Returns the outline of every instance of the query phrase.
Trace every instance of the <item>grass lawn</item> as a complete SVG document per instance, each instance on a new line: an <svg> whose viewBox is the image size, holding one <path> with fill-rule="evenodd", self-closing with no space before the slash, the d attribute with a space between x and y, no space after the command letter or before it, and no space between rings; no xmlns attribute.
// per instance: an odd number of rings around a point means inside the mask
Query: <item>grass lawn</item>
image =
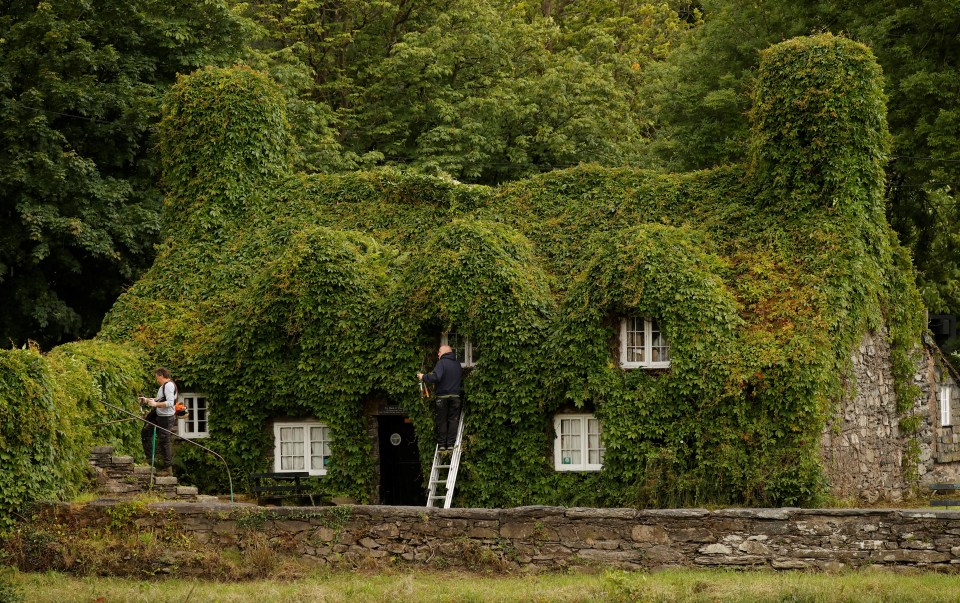
<svg viewBox="0 0 960 603"><path fill-rule="evenodd" d="M503 576L486 576L465 573L392 570L378 573L337 571L289 581L264 581L221 583L194 580L164 579L138 580L90 577L79 578L57 573L31 574L4 569L0 577L24 595L22 600L30 603L211 602L364 602L589 602L600 601L623 602L687 601L698 602L728 601L741 602L842 602L916 601L925 603L960 601L960 576L928 573L896 573L874 569L833 575L791 572L674 570L651 573L601 572L590 574L558 574Z"/></svg>

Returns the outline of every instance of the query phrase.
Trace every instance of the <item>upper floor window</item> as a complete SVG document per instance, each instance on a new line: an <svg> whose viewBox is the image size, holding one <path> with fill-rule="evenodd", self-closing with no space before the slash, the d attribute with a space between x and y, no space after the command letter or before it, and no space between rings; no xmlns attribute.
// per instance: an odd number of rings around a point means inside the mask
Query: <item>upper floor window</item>
<svg viewBox="0 0 960 603"><path fill-rule="evenodd" d="M621 320L620 339L620 363L622 368L666 368L670 366L669 346L657 319L638 317L630 317Z"/></svg>
<svg viewBox="0 0 960 603"><path fill-rule="evenodd" d="M179 396L181 402L186 408L187 414L178 420L178 432L181 437L189 439L209 437L208 412L207 398L205 394L195 393L184 393Z"/></svg>
<svg viewBox="0 0 960 603"><path fill-rule="evenodd" d="M555 416L554 426L556 435L554 447L555 457L555 470L560 471L598 471L602 469L604 450L601 437L601 429L600 422L592 414L572 415L564 415Z"/></svg>
<svg viewBox="0 0 960 603"><path fill-rule="evenodd" d="M275 448L274 467L276 472L297 471L307 471L311 475L325 475L331 458L331 440L330 429L327 425L317 422L274 423Z"/></svg>
<svg viewBox="0 0 960 603"><path fill-rule="evenodd" d="M473 367L475 363L479 358L479 354L468 336L451 331L442 334L441 339L441 345L449 345L454 351L463 368Z"/></svg>
<svg viewBox="0 0 960 603"><path fill-rule="evenodd" d="M942 427L951 426L952 422L951 408L952 396L954 388L951 380L941 383L940 398L940 424Z"/></svg>

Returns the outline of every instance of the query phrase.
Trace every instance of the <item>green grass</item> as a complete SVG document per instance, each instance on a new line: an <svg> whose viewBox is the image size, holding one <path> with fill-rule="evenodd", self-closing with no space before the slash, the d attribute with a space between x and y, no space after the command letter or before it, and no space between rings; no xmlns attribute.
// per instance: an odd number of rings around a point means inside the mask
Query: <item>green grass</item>
<svg viewBox="0 0 960 603"><path fill-rule="evenodd" d="M595 602L723 601L742 602L920 602L927 603L960 601L960 576L928 573L895 573L879 570L833 574L675 570L651 573L630 573L615 571L592 573L528 575L493 577L453 572L391 571L376 573L321 572L293 581L263 581L223 583L182 579L141 580L92 577L79 578L56 573L28 574L6 569L0 577L24 594L24 600L33 603L62 603L66 601L112 603L149 601L153 603L269 601L273 603L308 601L321 603L406 602Z"/></svg>

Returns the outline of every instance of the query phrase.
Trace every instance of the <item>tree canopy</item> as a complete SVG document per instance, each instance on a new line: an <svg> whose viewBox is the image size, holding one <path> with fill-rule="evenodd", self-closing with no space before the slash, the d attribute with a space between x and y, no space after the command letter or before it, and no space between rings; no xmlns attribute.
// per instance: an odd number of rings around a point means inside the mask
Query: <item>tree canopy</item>
<svg viewBox="0 0 960 603"><path fill-rule="evenodd" d="M162 196L158 183L158 166L150 154L160 99L178 72L187 72L211 63L229 63L239 56L245 40L243 22L220 0L175 0L161 3L150 0L47 0L42 2L4 1L0 13L0 171L0 336L4 345L32 339L46 345L96 334L103 315L126 285L153 261L153 245L166 234L160 224Z"/></svg>
<svg viewBox="0 0 960 603"><path fill-rule="evenodd" d="M704 0L704 25L691 32L668 58L645 71L646 109L653 123L648 162L676 169L697 169L742 159L747 153L749 92L760 49L786 38L819 30L842 32L871 46L883 68L893 146L887 164L887 215L901 239L911 249L926 304L932 311L960 312L960 229L956 192L960 187L960 5L949 0L922 0L918 2L875 0L852 4L827 0L812 2L757 2Z"/></svg>
<svg viewBox="0 0 960 603"><path fill-rule="evenodd" d="M699 169L743 160L747 156L749 91L761 48L793 36L827 29L870 44L883 67L893 145L887 166L887 216L915 259L926 304L933 311L960 311L960 212L955 194L960 183L960 8L949 0L872 0L854 5L828 0L796 2L592 0L543 0L531 4L494 0L178 0L162 3L146 0L51 0L37 3L4 1L0 27L0 123L6 143L0 151L0 218L0 341L21 343L30 337L45 345L92 335L112 302L154 259L153 244L163 238L158 165L151 152L160 96L178 73L241 61L279 81L296 145L290 157L302 171L334 173L387 166L429 174L445 174L467 183L495 184L582 163L673 170Z"/></svg>

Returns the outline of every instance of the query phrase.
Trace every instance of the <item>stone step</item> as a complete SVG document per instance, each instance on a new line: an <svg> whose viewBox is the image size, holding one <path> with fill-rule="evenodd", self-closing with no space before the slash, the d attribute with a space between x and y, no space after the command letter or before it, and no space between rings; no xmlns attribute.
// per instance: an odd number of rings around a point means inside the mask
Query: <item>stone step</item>
<svg viewBox="0 0 960 603"><path fill-rule="evenodd" d="M177 486L176 491L177 496L186 497L188 496L193 497L197 496L198 492L198 488L194 486Z"/></svg>
<svg viewBox="0 0 960 603"><path fill-rule="evenodd" d="M113 465L133 465L133 456L113 456L111 460Z"/></svg>
<svg viewBox="0 0 960 603"><path fill-rule="evenodd" d="M196 502L205 503L214 503L219 502L219 497L212 495L199 495L199 493L196 497Z"/></svg>

